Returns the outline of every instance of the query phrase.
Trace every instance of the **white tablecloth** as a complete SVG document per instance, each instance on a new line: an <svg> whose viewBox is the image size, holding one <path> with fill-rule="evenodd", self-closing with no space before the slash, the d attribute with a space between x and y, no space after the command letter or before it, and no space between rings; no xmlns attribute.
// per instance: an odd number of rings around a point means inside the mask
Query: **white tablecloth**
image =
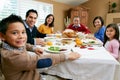
<svg viewBox="0 0 120 80"><path fill-rule="evenodd" d="M120 72L120 66L119 62L118 62L102 47L94 47L94 50L88 50L87 48L85 49L81 49L77 47L78 48L73 48L73 51L78 52L82 55L81 56L79 59L72 61L68 61L61 63L49 68L45 71L46 73L59 76L65 78L67 78L75 80L120 80L120 76L119 78Z"/></svg>

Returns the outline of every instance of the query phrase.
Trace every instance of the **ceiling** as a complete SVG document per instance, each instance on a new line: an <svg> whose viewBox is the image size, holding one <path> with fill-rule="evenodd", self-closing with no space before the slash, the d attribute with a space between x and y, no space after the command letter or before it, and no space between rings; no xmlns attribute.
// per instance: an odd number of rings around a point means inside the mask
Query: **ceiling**
<svg viewBox="0 0 120 80"><path fill-rule="evenodd" d="M81 4L89 0L54 0L52 1L60 2L66 4L73 5L71 6L76 6Z"/></svg>

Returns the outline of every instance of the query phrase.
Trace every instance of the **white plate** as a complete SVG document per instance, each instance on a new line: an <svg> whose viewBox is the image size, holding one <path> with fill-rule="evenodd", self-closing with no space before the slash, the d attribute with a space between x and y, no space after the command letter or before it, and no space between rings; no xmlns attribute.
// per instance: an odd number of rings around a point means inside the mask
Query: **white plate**
<svg viewBox="0 0 120 80"><path fill-rule="evenodd" d="M49 41L53 42L57 40L56 39L55 37L45 37L44 39L45 41Z"/></svg>
<svg viewBox="0 0 120 80"><path fill-rule="evenodd" d="M59 47L61 49L57 51L49 50L50 47L46 47L45 50L46 51L52 53L58 53L67 52L68 50L68 49L57 46L51 46L54 47ZM67 49L64 51L59 51L62 49Z"/></svg>
<svg viewBox="0 0 120 80"><path fill-rule="evenodd" d="M97 45L99 45L102 43L100 41L91 39L83 39L85 40L81 40L86 44Z"/></svg>

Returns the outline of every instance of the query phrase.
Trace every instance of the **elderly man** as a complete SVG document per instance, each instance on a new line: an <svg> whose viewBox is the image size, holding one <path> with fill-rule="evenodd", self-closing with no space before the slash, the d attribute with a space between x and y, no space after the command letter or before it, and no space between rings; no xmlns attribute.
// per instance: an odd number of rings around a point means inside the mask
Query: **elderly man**
<svg viewBox="0 0 120 80"><path fill-rule="evenodd" d="M46 36L46 34L39 33L36 26L35 25L38 15L37 11L33 9L31 9L27 11L26 14L26 19L24 20L24 24L26 29L27 37L27 43L33 44L36 45L45 45L45 43L42 38Z"/></svg>
<svg viewBox="0 0 120 80"><path fill-rule="evenodd" d="M77 16L75 16L73 20L73 24L70 24L68 27L68 29L71 29L78 32L82 32L86 34L91 33L88 29L87 27L82 24L80 24L80 18Z"/></svg>

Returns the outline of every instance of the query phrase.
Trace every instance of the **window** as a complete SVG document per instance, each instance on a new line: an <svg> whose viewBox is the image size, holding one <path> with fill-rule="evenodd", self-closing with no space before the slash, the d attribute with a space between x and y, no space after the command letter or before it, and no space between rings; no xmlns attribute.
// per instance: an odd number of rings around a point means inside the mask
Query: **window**
<svg viewBox="0 0 120 80"><path fill-rule="evenodd" d="M33 9L37 10L38 14L38 20L37 18L36 26L38 26L43 23L44 23L45 17L49 14L53 14L53 5L51 4L40 2L33 0L1 0L0 5L0 21L3 17L4 18L8 16L13 13L19 15L24 19L25 19L25 15L26 13L29 9Z"/></svg>
<svg viewBox="0 0 120 80"><path fill-rule="evenodd" d="M3 17L4 18L8 16L13 13L15 14L19 14L18 13L17 9L18 10L17 4L18 6L17 2L18 4L17 0L1 0L0 5L0 21Z"/></svg>

